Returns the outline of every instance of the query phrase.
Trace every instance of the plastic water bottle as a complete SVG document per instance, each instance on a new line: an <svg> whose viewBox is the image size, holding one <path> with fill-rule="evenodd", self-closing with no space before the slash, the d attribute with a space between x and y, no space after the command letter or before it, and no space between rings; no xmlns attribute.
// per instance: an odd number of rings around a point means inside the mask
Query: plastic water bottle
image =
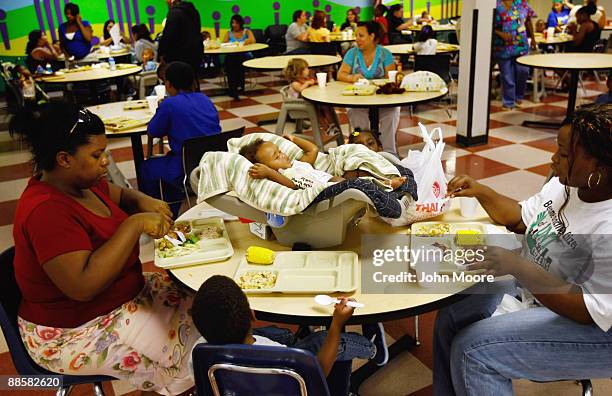
<svg viewBox="0 0 612 396"><path fill-rule="evenodd" d="M36 70L36 74L43 75L45 71L41 65L38 65L37 69Z"/></svg>
<svg viewBox="0 0 612 396"><path fill-rule="evenodd" d="M50 63L47 63L45 67L45 69L46 73L51 74L53 73L53 70Z"/></svg>
<svg viewBox="0 0 612 396"><path fill-rule="evenodd" d="M117 70L116 69L116 66L115 61L113 57L109 57L108 61L110 70L113 71Z"/></svg>
<svg viewBox="0 0 612 396"><path fill-rule="evenodd" d="M285 223L285 219L283 216L270 213L266 213L266 217L268 225L272 227L277 228L282 227Z"/></svg>

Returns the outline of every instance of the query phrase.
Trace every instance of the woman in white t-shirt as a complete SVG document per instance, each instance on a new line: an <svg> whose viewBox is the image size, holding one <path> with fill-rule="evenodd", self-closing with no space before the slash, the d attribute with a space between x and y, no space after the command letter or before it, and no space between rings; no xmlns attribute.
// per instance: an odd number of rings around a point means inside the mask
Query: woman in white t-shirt
<svg viewBox="0 0 612 396"><path fill-rule="evenodd" d="M497 280L487 285L481 283L471 290L476 293L439 312L434 333L434 395L512 394L512 380L520 378L544 382L564 379L611 378L612 372L612 105L589 105L576 110L572 120L565 123L558 133L558 148L552 159L555 176L536 195L520 203L497 193L467 176L458 176L450 181L448 190L452 196L476 197L493 220L520 234L525 234L521 254L503 248L488 246L484 252L484 259L469 266L471 270L481 269L494 276L513 275L523 289L533 293L536 300L533 306L513 312L492 316L505 293L516 294L516 282Z"/></svg>

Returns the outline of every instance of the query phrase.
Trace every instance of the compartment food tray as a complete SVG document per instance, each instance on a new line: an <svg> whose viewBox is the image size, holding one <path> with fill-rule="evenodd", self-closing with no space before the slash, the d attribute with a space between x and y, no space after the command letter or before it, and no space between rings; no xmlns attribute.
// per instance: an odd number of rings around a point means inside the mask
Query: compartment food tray
<svg viewBox="0 0 612 396"><path fill-rule="evenodd" d="M215 217L204 219L195 219L187 221L191 225L192 231L200 231L211 226L219 227L222 231L222 236L219 238L210 238L201 237L198 243L199 249L193 251L186 255L171 257L159 257L158 240L155 244L155 265L161 268L168 269L186 266L216 262L225 260L233 256L234 251L222 218Z"/></svg>
<svg viewBox="0 0 612 396"><path fill-rule="evenodd" d="M240 285L241 276L247 273L261 271L276 274L276 281L272 287L258 289L242 288L246 294L283 293L315 294L341 292L351 292L357 290L358 268L358 257L356 253L349 251L321 251L305 252L298 251L294 252L277 252L273 264L269 265L251 264L243 257L233 279Z"/></svg>

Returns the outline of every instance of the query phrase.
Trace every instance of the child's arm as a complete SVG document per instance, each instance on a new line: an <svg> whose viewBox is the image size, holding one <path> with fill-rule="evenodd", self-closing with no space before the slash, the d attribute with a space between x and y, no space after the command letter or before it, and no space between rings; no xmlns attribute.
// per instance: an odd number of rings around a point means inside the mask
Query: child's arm
<svg viewBox="0 0 612 396"><path fill-rule="evenodd" d="M297 92L300 93L305 89L315 84L313 79L308 79L301 83L299 81L295 81L291 83L291 87Z"/></svg>
<svg viewBox="0 0 612 396"><path fill-rule="evenodd" d="M313 143L307 140L297 137L293 135L284 135L284 138L293 142L304 151L304 155L299 160L303 162L306 162L314 166L314 164L317 158L318 152L318 147Z"/></svg>
<svg viewBox="0 0 612 396"><path fill-rule="evenodd" d="M252 166L249 170L249 175L256 179L262 179L264 178L276 182L294 190L299 189L290 179L276 171L263 164L257 163Z"/></svg>
<svg viewBox="0 0 612 396"><path fill-rule="evenodd" d="M336 359L341 334L345 323L353 315L353 308L347 306L346 304L348 300L345 298L341 298L341 302L335 306L332 322L328 330L327 335L323 344L317 355L317 359L325 376L327 377L331 371Z"/></svg>

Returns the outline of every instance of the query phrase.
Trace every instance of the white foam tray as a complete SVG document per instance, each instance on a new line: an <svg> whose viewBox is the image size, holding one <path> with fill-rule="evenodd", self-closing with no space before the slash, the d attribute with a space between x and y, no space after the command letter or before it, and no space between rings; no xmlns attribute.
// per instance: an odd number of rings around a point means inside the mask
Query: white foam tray
<svg viewBox="0 0 612 396"><path fill-rule="evenodd" d="M216 217L212 218L185 220L191 224L192 229L196 230L205 226L214 225L223 229L223 235L221 238L209 239L202 239L198 242L199 249L190 254L183 256L167 258L163 258L159 257L157 247L155 249L155 266L166 269L216 262L225 260L233 256L234 250L225 227L223 219Z"/></svg>
<svg viewBox="0 0 612 396"><path fill-rule="evenodd" d="M355 252L347 251L298 251L294 252L277 252L273 264L269 265L249 264L244 256L234 276L234 280L238 281L243 273L253 271L271 271L277 274L277 278L274 287L266 289L244 289L244 293L251 294L282 293L305 294L315 294L341 292L351 292L357 290L358 270L358 256Z"/></svg>

